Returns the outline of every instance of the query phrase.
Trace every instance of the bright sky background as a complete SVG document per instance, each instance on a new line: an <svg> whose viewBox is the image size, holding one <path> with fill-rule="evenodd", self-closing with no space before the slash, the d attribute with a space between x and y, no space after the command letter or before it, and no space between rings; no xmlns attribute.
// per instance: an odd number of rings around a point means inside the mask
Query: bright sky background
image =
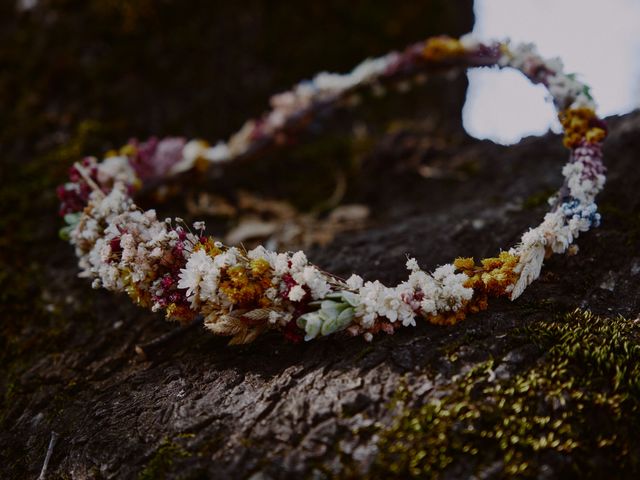
<svg viewBox="0 0 640 480"><path fill-rule="evenodd" d="M592 87L592 93L599 107L597 112L602 116L627 112L640 107L640 0L475 0L476 21L473 33L481 39L503 39L508 37L513 41L534 42L544 58L558 56L563 60L566 73L579 73L582 80ZM514 143L524 136L542 134L550 128L558 132L559 127L552 104L544 101L547 95L545 87L534 86L518 72L511 70L496 71L485 69L475 69L468 72L470 85L463 113L463 123L468 133L476 138L487 138L500 143Z"/></svg>

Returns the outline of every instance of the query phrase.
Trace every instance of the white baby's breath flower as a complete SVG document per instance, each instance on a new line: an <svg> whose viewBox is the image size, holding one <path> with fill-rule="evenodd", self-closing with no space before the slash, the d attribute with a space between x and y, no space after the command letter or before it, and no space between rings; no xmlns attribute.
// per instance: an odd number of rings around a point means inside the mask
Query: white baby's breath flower
<svg viewBox="0 0 640 480"><path fill-rule="evenodd" d="M291 262L291 269L295 271L301 270L306 266L308 262L305 254L301 251L297 251L292 255L290 260Z"/></svg>
<svg viewBox="0 0 640 480"><path fill-rule="evenodd" d="M416 271L420 270L420 268L416 259L414 258L408 258L406 264L407 269L411 271Z"/></svg>
<svg viewBox="0 0 640 480"><path fill-rule="evenodd" d="M120 245L122 249L122 262L130 262L134 260L136 253L137 246L134 239L132 235L128 233L121 235L120 241Z"/></svg>
<svg viewBox="0 0 640 480"><path fill-rule="evenodd" d="M306 285L310 291L313 299L320 299L325 297L330 292L330 287L321 272L314 266L306 265L300 274L298 273L294 275L294 279L303 285Z"/></svg>
<svg viewBox="0 0 640 480"><path fill-rule="evenodd" d="M182 152L182 160L171 166L170 173L175 174L191 169L199 158L204 158L207 152L207 143L201 140L191 140L184 145Z"/></svg>
<svg viewBox="0 0 640 480"><path fill-rule="evenodd" d="M300 301L304 297L306 293L304 289L299 285L294 285L289 292L288 297L290 301L296 302Z"/></svg>
<svg viewBox="0 0 640 480"><path fill-rule="evenodd" d="M278 312L272 310L272 311L269 312L269 318L268 316L269 323L274 324L279 320L280 316L278 313Z"/></svg>
<svg viewBox="0 0 640 480"><path fill-rule="evenodd" d="M478 47L481 43L477 37L472 33L470 32L460 37L460 42L463 47L467 50L472 50Z"/></svg>
<svg viewBox="0 0 640 480"><path fill-rule="evenodd" d="M278 324L284 326L293 318L292 314L289 312L285 312L273 310L269 312L268 322L273 325Z"/></svg>
<svg viewBox="0 0 640 480"><path fill-rule="evenodd" d="M391 322L401 321L404 326L415 324L413 309L403 299L406 290L403 284L395 288L388 288L378 281L373 282L366 282L359 290L358 295L359 303L356 307L356 318L359 318L363 327L368 328L373 326L377 318L383 317L387 319Z"/></svg>
<svg viewBox="0 0 640 480"><path fill-rule="evenodd" d="M107 185L114 182L122 182L126 184L131 185L137 181L137 177L126 156L110 156L99 163L97 167L97 178L99 183L103 185Z"/></svg>
<svg viewBox="0 0 640 480"><path fill-rule="evenodd" d="M192 305L196 303L200 300L199 295L203 283L203 279L208 276L210 281L210 273L215 267L211 258L204 250L198 250L190 256L184 269L180 270L178 286L179 289L186 289L186 295L188 299L192 300Z"/></svg>
<svg viewBox="0 0 640 480"><path fill-rule="evenodd" d="M213 147L207 148L204 153L204 158L214 163L227 161L231 159L231 152L229 148L225 142L220 142Z"/></svg>
<svg viewBox="0 0 640 480"><path fill-rule="evenodd" d="M273 264L272 267L276 276L281 276L285 274L289 271L289 257L285 254L277 254L273 260Z"/></svg>
<svg viewBox="0 0 640 480"><path fill-rule="evenodd" d="M352 274L346 281L347 285L352 289L358 289L362 287L364 283L363 278L356 274Z"/></svg>

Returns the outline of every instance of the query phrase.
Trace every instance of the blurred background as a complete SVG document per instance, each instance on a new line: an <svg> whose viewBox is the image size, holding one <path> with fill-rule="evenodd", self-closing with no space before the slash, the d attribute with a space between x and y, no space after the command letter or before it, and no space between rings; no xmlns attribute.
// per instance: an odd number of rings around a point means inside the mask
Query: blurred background
<svg viewBox="0 0 640 480"><path fill-rule="evenodd" d="M0 17L0 107L3 111L0 138L4 170L46 155L47 177L61 179L74 155L95 154L123 145L132 137L176 135L209 139L226 138L249 118L260 115L268 105L268 97L322 70L346 72L365 58L400 49L431 34L447 33L459 35L473 29L472 0L453 2L437 0L397 4L364 2L309 2L294 6L256 1L92 0L22 0L2 2ZM380 102L368 102L354 115L339 115L317 127L319 141L292 152L280 152L277 158L286 164L270 163L267 171L256 170L254 176L239 171L248 188L262 187L265 172L274 180L274 193L287 195L306 208L318 199L305 199L309 186L300 180L336 168L332 162L351 162L355 150L369 148L376 135L399 129L406 122L426 123L445 134L461 132L461 112L467 83L464 74L453 79L435 78L432 83L404 97L393 96ZM311 194L325 196L336 180L321 174L311 186ZM302 177L297 179L288 157L298 166L301 159L305 161ZM234 171L226 172L226 186L232 189ZM362 133L355 142L354 129ZM10 201L21 202L21 193ZM278 183L283 174L288 181Z"/></svg>
<svg viewBox="0 0 640 480"><path fill-rule="evenodd" d="M269 96L313 75L320 70L347 71L367 56L379 55L422 39L426 33L464 33L473 27L472 1L451 2L435 1L375 5L368 2L307 2L296 6L255 1L90 0L86 1L60 0L43 1L22 0L18 3L3 1L2 24L2 97L4 109L10 106L4 121L5 137L17 135L30 142L57 142L43 137L38 128L49 124L72 125L82 119L93 119L115 130L114 141L121 143L129 136L162 135L167 134L214 139L229 135L249 117L258 115L267 108Z"/></svg>

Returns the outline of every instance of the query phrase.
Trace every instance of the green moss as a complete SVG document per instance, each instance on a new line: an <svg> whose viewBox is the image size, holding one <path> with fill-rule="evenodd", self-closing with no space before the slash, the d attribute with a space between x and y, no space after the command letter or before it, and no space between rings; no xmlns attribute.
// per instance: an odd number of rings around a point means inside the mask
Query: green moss
<svg viewBox="0 0 640 480"><path fill-rule="evenodd" d="M475 330L471 330L469 331L465 331L463 334L456 337L443 346L442 354L450 361L453 362L457 361L460 348L466 345L473 344L483 337Z"/></svg>
<svg viewBox="0 0 640 480"><path fill-rule="evenodd" d="M171 472L177 459L184 459L193 456L179 444L165 437L154 454L147 463L143 470L138 475L138 480L153 480L166 478L167 473Z"/></svg>
<svg viewBox="0 0 640 480"><path fill-rule="evenodd" d="M379 453L370 472L372 477L437 477L446 471L455 471L462 477L497 467L500 476L537 477L543 465L549 465L555 473L588 476L606 475L612 468L623 476L638 472L637 432L640 428L640 324L621 318L600 318L580 310L550 321L538 321L519 331L525 342L532 342L539 347L540 358L535 364L504 380L495 380L494 360L483 362L421 406L403 409L390 427L380 427ZM400 400L410 402L410 395L402 390L390 407Z"/></svg>

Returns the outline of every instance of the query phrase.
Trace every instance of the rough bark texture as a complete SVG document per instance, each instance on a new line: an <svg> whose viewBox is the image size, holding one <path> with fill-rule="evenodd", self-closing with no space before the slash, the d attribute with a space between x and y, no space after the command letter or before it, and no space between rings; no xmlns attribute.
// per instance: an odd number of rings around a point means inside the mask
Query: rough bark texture
<svg viewBox="0 0 640 480"><path fill-rule="evenodd" d="M6 163L17 192L3 185L3 352L0 470L3 478L36 478L53 430L60 434L49 466L49 478L324 478L369 475L374 477L420 475L467 479L472 473L483 479L518 473L547 478L570 475L601 476L619 469L620 477L638 474L638 390L634 367L640 359L635 346L640 337L634 320L640 311L640 171L636 164L640 147L640 113L610 119L611 133L604 149L610 177L600 201L603 226L579 239L580 254L547 260L542 277L516 302L494 301L489 310L450 328L421 324L367 344L360 338L333 337L309 343L285 344L279 335L266 335L249 346L227 347L225 338L215 338L196 327L153 352L147 359L139 357L133 349L176 327L133 306L126 298L93 289L78 277L72 250L56 239L51 185L60 178L66 161L90 148L104 149L105 131L86 125L57 146L49 144L37 150L40 160ZM403 280L405 254L413 254L426 269L462 256L491 256L515 243L526 228L536 225L546 211L546 198L561 182L560 169L568 154L557 135L529 138L510 148L450 135L437 142L432 122L406 122L383 137L351 172L348 199L367 203L375 211L370 229L337 238L330 246L311 250L308 256L320 266L337 274L356 273L391 283ZM528 445L537 427L523 427L517 439L505 445L471 440L469 450L456 443L466 419L457 419L453 401L484 411L482 420L490 421L487 408L497 408L478 390L460 391L465 381L484 388L504 385L507 392L515 380L534 373L550 383L536 384L536 396L522 400L526 412L535 405L537 421L546 436L547 423L560 418L565 423L547 428L576 443ZM611 344L607 338L598 353L610 348L615 354L591 368L589 355L601 339L601 334L584 332L589 318L566 318L578 347L563 350L569 335L555 337L558 316L580 307L611 319ZM227 187L249 175L249 184L259 182L261 168L285 169L295 158L275 161L273 167L258 167L257 173L247 174L251 166L230 167ZM559 357L578 378L554 390L548 363ZM587 404L588 413L569 418L564 406L584 405L583 397L601 396ZM290 183L275 180L270 193L291 190ZM402 419L416 419L421 428L403 427ZM427 436L441 430L450 443ZM26 152L24 145L11 142L12 152ZM426 465L417 457L439 453ZM488 378L476 379L478 369L486 369ZM490 410L501 419L509 416L501 410ZM576 348L587 352L576 361ZM392 445L402 445L409 458ZM504 392L504 402L516 401ZM179 212L180 204L166 209Z"/></svg>

